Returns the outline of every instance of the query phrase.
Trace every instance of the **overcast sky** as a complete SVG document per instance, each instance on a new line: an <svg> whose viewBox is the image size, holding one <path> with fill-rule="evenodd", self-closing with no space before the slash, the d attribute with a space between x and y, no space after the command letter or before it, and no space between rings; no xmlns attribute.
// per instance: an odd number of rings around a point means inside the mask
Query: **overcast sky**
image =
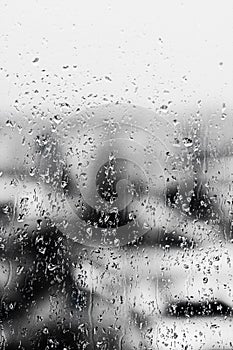
<svg viewBox="0 0 233 350"><path fill-rule="evenodd" d="M36 105L45 110L50 110L66 101L71 107L92 105L117 100L128 101L155 109L162 104L169 104L170 108L177 109L194 108L200 99L204 106L232 105L233 87L233 1L201 0L171 1L127 1L119 0L115 1L43 0L0 1L0 110L19 110L29 111Z"/></svg>

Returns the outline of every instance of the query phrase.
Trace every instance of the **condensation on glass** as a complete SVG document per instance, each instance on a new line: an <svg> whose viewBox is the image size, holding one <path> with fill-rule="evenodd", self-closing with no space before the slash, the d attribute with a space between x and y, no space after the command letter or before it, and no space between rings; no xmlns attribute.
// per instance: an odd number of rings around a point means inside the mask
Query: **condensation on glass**
<svg viewBox="0 0 233 350"><path fill-rule="evenodd" d="M111 103L71 112L40 117L3 115L0 126L0 247L1 345L4 349L213 349L229 349L233 347L232 319L233 285L232 210L232 124L225 109L207 114L205 118L193 113L186 119L174 113L166 113L167 105L155 111L127 103Z"/></svg>

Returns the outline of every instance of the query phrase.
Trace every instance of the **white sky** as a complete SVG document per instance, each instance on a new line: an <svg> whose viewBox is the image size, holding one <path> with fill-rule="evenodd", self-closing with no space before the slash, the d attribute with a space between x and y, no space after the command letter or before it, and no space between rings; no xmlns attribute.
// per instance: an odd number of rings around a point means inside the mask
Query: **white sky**
<svg viewBox="0 0 233 350"><path fill-rule="evenodd" d="M121 0L112 1L46 0L0 0L0 75L0 109L15 112L15 105L19 111L29 112L35 104L43 110L52 110L56 106L65 101L73 107L86 106L113 100L131 101L142 106L154 108L170 101L170 106L175 110L195 109L199 99L205 107L212 106L219 108L224 101L227 106L232 106L233 86L233 1L201 0L180 1L176 0L133 1ZM33 63L34 58L39 58L38 63Z"/></svg>

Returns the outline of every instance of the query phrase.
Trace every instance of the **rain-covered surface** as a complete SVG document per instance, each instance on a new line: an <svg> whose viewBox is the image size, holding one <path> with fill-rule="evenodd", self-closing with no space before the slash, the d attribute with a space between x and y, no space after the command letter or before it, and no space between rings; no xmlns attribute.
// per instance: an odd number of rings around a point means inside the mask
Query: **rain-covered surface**
<svg viewBox="0 0 233 350"><path fill-rule="evenodd" d="M223 5L212 2L191 1L188 6L181 1L148 2L148 7L134 2L98 5L73 1L70 6L58 1L44 2L2 2L0 14L1 39L0 82L0 319L1 326L0 349L100 349L105 350L168 349L233 349L233 238L232 234L233 202L233 146L232 67L233 49L231 45L233 30L232 18L233 6L229 0Z"/></svg>
<svg viewBox="0 0 233 350"><path fill-rule="evenodd" d="M205 125L198 117L191 118L186 125L160 111L155 112L132 104L104 104L68 116L51 129L50 123L34 122L20 117L7 119L1 125L1 146L3 150L1 162L1 299L2 348L75 349L120 349L153 348L166 349L190 346L195 349L230 345L232 338L231 328L232 320L232 199L231 179L232 173L231 138L226 139L231 123L223 121L222 113L210 116L210 125Z"/></svg>

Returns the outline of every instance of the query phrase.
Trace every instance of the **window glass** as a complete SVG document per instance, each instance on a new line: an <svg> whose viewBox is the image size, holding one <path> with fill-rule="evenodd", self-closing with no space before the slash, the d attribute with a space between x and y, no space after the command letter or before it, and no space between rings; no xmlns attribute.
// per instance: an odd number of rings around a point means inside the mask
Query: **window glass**
<svg viewBox="0 0 233 350"><path fill-rule="evenodd" d="M110 2L50 1L1 2L0 5L0 222L0 349L120 350L153 349L232 349L233 285L232 189L233 185L232 56L232 3L189 1Z"/></svg>

